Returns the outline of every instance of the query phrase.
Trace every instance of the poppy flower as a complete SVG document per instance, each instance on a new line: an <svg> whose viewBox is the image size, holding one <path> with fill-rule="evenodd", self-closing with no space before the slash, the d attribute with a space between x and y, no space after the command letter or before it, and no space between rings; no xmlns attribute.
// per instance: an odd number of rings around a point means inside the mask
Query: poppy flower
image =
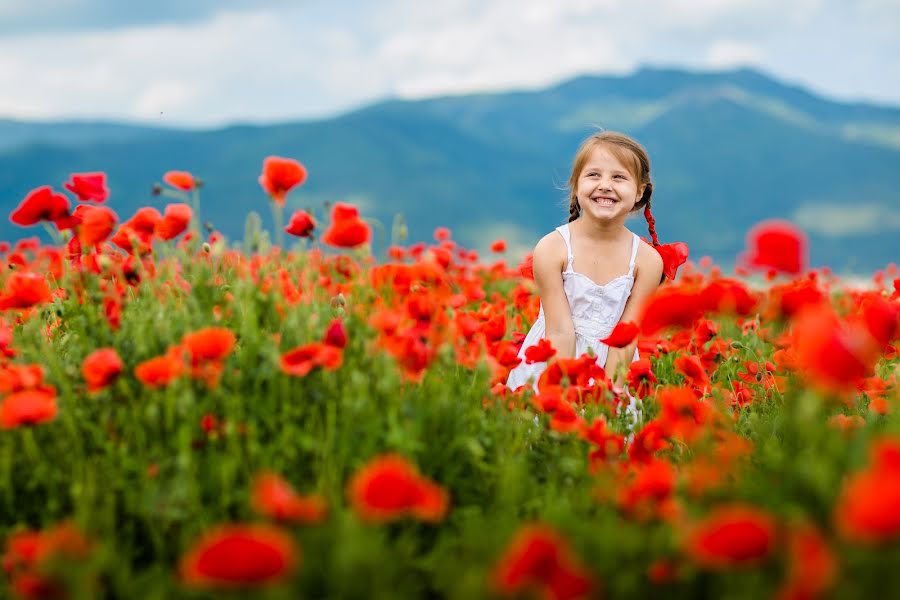
<svg viewBox="0 0 900 600"><path fill-rule="evenodd" d="M346 347L348 340L346 331L343 322L340 318L336 318L328 325L322 341L327 345L337 348L342 348Z"/></svg>
<svg viewBox="0 0 900 600"><path fill-rule="evenodd" d="M179 569L182 580L187 586L201 588L255 588L283 581L293 572L299 560L299 552L291 538L279 529L268 525L231 524L218 527L204 534L187 552L181 560Z"/></svg>
<svg viewBox="0 0 900 600"><path fill-rule="evenodd" d="M693 355L682 355L675 359L674 364L676 372L684 376L688 385L698 388L702 390L709 385L709 378L699 358Z"/></svg>
<svg viewBox="0 0 900 600"><path fill-rule="evenodd" d="M644 358L630 363L626 378L630 387L631 387L638 398L642 398L650 394L651 386L659 382L652 370L651 360Z"/></svg>
<svg viewBox="0 0 900 600"><path fill-rule="evenodd" d="M107 239L115 228L118 218L115 212L105 206L98 206L80 205L76 210L79 222L78 229L78 238L83 247L91 247Z"/></svg>
<svg viewBox="0 0 900 600"><path fill-rule="evenodd" d="M332 212L332 222L322 237L322 242L328 245L345 248L352 248L368 242L371 237L371 227L359 218L358 210L354 206L342 203L335 203Z"/></svg>
<svg viewBox="0 0 900 600"><path fill-rule="evenodd" d="M299 237L310 237L316 226L314 218L307 212L303 210L297 210L292 215L288 225L283 229L287 233Z"/></svg>
<svg viewBox="0 0 900 600"><path fill-rule="evenodd" d="M25 425L35 425L54 419L57 413L57 407L55 395L42 390L27 390L11 394L2 400L0 404L0 424L5 430Z"/></svg>
<svg viewBox="0 0 900 600"><path fill-rule="evenodd" d="M747 267L761 269L770 269L791 275L801 274L806 268L807 262L808 242L805 233L790 222L779 220L769 220L756 225L747 233L747 252L743 258Z"/></svg>
<svg viewBox="0 0 900 600"><path fill-rule="evenodd" d="M198 187L198 182L190 172L184 171L168 171L163 176L163 181L174 188L184 191L191 191L197 187Z"/></svg>
<svg viewBox="0 0 900 600"><path fill-rule="evenodd" d="M259 178L259 183L277 204L284 205L286 194L294 187L302 184L307 179L307 170L301 163L293 159L274 156L269 156L264 160L262 173Z"/></svg>
<svg viewBox="0 0 900 600"><path fill-rule="evenodd" d="M687 556L700 566L712 569L722 569L755 565L770 556L775 547L776 523L772 516L756 507L739 505L728 505L715 508L708 516L691 527L684 541L683 548Z"/></svg>
<svg viewBox="0 0 900 600"><path fill-rule="evenodd" d="M668 327L687 328L692 326L703 314L704 308L697 293L678 288L663 288L657 290L645 304L642 310L642 316L640 320L641 331L642 335L651 335Z"/></svg>
<svg viewBox="0 0 900 600"><path fill-rule="evenodd" d="M153 231L158 238L162 240L170 240L178 236L186 230L193 216L193 211L189 205L181 203L167 205L163 215L154 225Z"/></svg>
<svg viewBox="0 0 900 600"><path fill-rule="evenodd" d="M886 438L877 441L870 447L871 463L868 468L850 476L845 483L834 511L837 528L843 538L853 542L870 544L900 539L900 513L896 508L900 503L900 439Z"/></svg>
<svg viewBox="0 0 900 600"><path fill-rule="evenodd" d="M652 459L644 463L634 463L630 468L625 480L620 485L617 492L616 503L620 510L632 516L644 519L656 517L664 517L671 504L670 500L675 490L676 480L676 471L667 460Z"/></svg>
<svg viewBox="0 0 900 600"><path fill-rule="evenodd" d="M605 418L599 416L589 426L583 423L580 433L581 437L597 447L589 453L589 459L592 465L597 461L602 461L614 457L618 457L624 448L624 437L613 432L607 423Z"/></svg>
<svg viewBox="0 0 900 600"><path fill-rule="evenodd" d="M182 374L183 370L183 364L170 355L163 355L146 360L137 365L134 372L137 379L146 386L152 388L161 388L168 385Z"/></svg>
<svg viewBox="0 0 900 600"><path fill-rule="evenodd" d="M542 338L536 345L529 347L525 350L525 364L531 364L538 363L547 361L557 353L551 342L547 338Z"/></svg>
<svg viewBox="0 0 900 600"><path fill-rule="evenodd" d="M391 454L374 458L354 474L348 484L347 491L351 505L360 517L367 521L378 522L392 521L409 517L424 521L441 521L447 513L449 502L447 491L436 483L421 475L415 467L402 456Z"/></svg>
<svg viewBox="0 0 900 600"><path fill-rule="evenodd" d="M493 242L490 247L490 250L495 253L504 253L507 249L507 245L505 240L499 239Z"/></svg>
<svg viewBox="0 0 900 600"><path fill-rule="evenodd" d="M525 256L520 264L516 268L516 272L521 276L526 279L534 281L533 264L533 254L530 253Z"/></svg>
<svg viewBox="0 0 900 600"><path fill-rule="evenodd" d="M218 361L227 357L232 351L236 342L236 336L230 329L219 327L209 327L197 331L185 334L182 338L182 343L191 358L192 364L196 365L204 361Z"/></svg>
<svg viewBox="0 0 900 600"><path fill-rule="evenodd" d="M86 357L82 364L82 373L87 384L89 391L96 392L108 386L120 375L124 368L122 360L113 348L102 348L93 352Z"/></svg>
<svg viewBox="0 0 900 600"><path fill-rule="evenodd" d="M596 585L588 572L574 557L565 541L552 529L543 525L531 525L520 529L499 558L493 570L491 580L496 591L506 596L517 595L527 591L533 591L548 599L557 600L571 600L590 597L595 591Z"/></svg>
<svg viewBox="0 0 900 600"><path fill-rule="evenodd" d="M106 174L102 172L94 173L78 173L70 175L70 181L63 184L64 188L76 195L79 201L84 202L91 201L101 203L107 200L109 193L106 184Z"/></svg>
<svg viewBox="0 0 900 600"><path fill-rule="evenodd" d="M323 498L316 496L302 497L283 479L275 473L263 472L255 478L252 491L252 503L256 512L276 520L299 523L313 523L321 521L327 512L327 506Z"/></svg>
<svg viewBox="0 0 900 600"><path fill-rule="evenodd" d="M787 534L787 550L788 564L786 580L776 595L780 600L811 600L822 596L836 583L838 572L838 559L821 532L813 526L806 524L792 527Z"/></svg>
<svg viewBox="0 0 900 600"><path fill-rule="evenodd" d="M21 271L17 271L10 275L6 283L6 287L0 297L0 310L13 309L23 309L46 303L52 300L50 289L45 279L41 274Z"/></svg>
<svg viewBox="0 0 900 600"><path fill-rule="evenodd" d="M66 196L54 192L50 186L43 186L30 191L10 216L10 221L16 225L25 226L34 225L42 221L55 222L69 216L70 204Z"/></svg>
<svg viewBox="0 0 900 600"><path fill-rule="evenodd" d="M724 278L711 281L700 293L699 301L705 312L721 314L734 314L744 316L752 314L759 302L743 282Z"/></svg>
<svg viewBox="0 0 900 600"><path fill-rule="evenodd" d="M853 390L860 381L871 374L880 355L878 343L863 323L841 321L828 304L823 304L806 308L794 321L792 338L798 370L802 376L821 389L836 392Z"/></svg>
<svg viewBox="0 0 900 600"><path fill-rule="evenodd" d="M624 348L633 342L639 332L639 328L635 323L629 322L618 322L609 336L599 341L609 346L617 348Z"/></svg>
<svg viewBox="0 0 900 600"><path fill-rule="evenodd" d="M687 261L689 254L689 250L688 245L682 242L672 243L654 247L663 260L663 273L665 277L674 280L677 273L677 269Z"/></svg>
<svg viewBox="0 0 900 600"><path fill-rule="evenodd" d="M305 376L315 368L323 368L327 370L337 369L342 363L343 355L341 349L330 345L315 342L297 347L283 354L280 362L281 370L287 374L300 377Z"/></svg>

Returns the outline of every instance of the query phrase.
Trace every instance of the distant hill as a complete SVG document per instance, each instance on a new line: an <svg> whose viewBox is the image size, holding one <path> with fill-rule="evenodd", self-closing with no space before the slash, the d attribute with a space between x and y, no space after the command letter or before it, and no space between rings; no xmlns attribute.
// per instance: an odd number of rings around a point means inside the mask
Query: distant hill
<svg viewBox="0 0 900 600"><path fill-rule="evenodd" d="M524 252L566 217L563 189L578 142L598 127L625 131L643 142L651 154L655 212L662 241L687 241L694 259L706 255L728 267L742 248L745 231L757 220L773 217L792 219L810 232L813 265L829 265L838 272L868 272L900 259L900 108L834 102L750 69L713 72L644 68L628 76L580 77L543 90L454 96L412 101L390 100L326 120L263 126L240 125L213 130L174 130L110 123L29 123L0 120L0 209L8 213L31 188L48 183L59 187L72 171L107 171L112 192L110 204L124 220L140 205L164 205L164 199L151 197L150 188L169 169L188 170L203 178L203 216L233 240L241 237L246 214L255 209L270 228L268 201L256 182L264 156L274 154L299 158L310 170L310 180L289 197L289 207L322 209L323 201L354 201L389 232L394 214L403 213L413 241L429 239L435 226L449 226L461 244L484 249L494 238L506 238L513 252ZM35 234L1 220L0 238L11 239ZM631 228L645 236L645 224L636 218Z"/></svg>

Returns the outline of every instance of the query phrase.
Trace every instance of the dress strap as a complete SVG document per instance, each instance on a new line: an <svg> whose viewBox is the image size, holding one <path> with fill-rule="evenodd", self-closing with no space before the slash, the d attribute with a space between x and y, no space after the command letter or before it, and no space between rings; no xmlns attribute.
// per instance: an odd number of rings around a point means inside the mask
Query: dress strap
<svg viewBox="0 0 900 600"><path fill-rule="evenodd" d="M632 232L633 238L632 249L629 266L629 275L633 275L634 267L635 265L638 248L640 244L640 239L638 235Z"/></svg>
<svg viewBox="0 0 900 600"><path fill-rule="evenodd" d="M566 245L567 251L567 265L566 270L568 271L572 269L573 262L574 258L571 247L569 225L568 223L563 225L556 228L563 238Z"/></svg>

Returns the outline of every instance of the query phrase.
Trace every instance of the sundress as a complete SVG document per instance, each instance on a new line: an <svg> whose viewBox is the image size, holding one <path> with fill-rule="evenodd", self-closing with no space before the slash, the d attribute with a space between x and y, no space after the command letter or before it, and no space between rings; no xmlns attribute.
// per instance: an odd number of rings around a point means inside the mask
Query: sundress
<svg viewBox="0 0 900 600"><path fill-rule="evenodd" d="M562 274L564 289L571 310L576 339L575 356L580 356L591 349L596 356L596 363L603 368L609 351L609 346L599 341L608 337L622 316L634 282L634 268L640 239L634 232L628 272L615 278L603 285L597 284L588 277L573 270L573 257L568 222L556 229L564 239L567 250L567 265ZM538 379L547 366L545 362L525 364L525 351L539 342L545 335L545 319L542 305L538 316L523 342L518 357L523 361L509 373L506 386L514 390L531 381L536 392ZM630 402L627 410L633 417L638 418L634 400L629 394ZM640 359L636 348L633 361Z"/></svg>

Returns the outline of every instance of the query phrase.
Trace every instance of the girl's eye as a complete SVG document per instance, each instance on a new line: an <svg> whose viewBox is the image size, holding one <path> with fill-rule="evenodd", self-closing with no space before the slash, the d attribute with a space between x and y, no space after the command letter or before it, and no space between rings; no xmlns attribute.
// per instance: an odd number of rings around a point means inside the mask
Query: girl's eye
<svg viewBox="0 0 900 600"><path fill-rule="evenodd" d="M616 175L615 177L623 179L624 179L626 178L622 175Z"/></svg>

